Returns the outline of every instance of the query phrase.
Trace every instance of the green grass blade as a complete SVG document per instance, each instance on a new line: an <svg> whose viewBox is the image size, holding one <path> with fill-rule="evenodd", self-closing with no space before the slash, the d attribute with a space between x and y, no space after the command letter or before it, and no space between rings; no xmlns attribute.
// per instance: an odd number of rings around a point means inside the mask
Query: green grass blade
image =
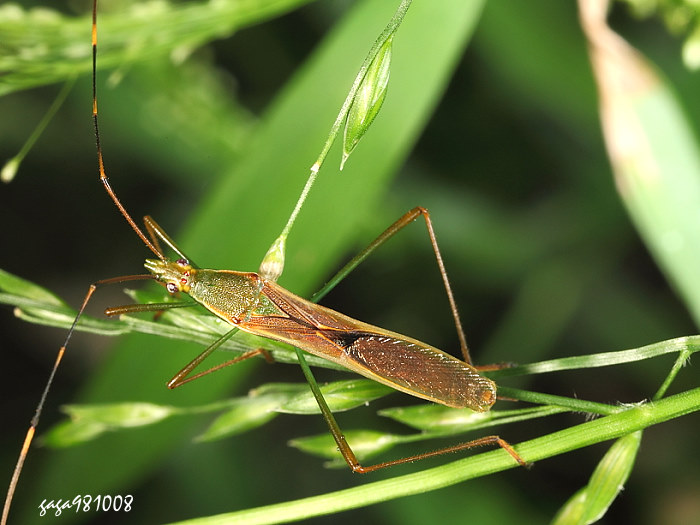
<svg viewBox="0 0 700 525"><path fill-rule="evenodd" d="M700 276L695 268L700 255L700 222L690 210L700 209L700 146L683 108L667 82L651 63L605 25L604 13L591 9L589 4L581 4L583 25L591 45L591 59L599 89L601 118L608 154L614 169L618 191L639 231L663 272L686 303L696 322L700 326Z"/></svg>
<svg viewBox="0 0 700 525"><path fill-rule="evenodd" d="M560 511L552 522L553 525L587 525L595 522L602 518L623 487L631 472L641 443L642 432L638 431L629 434L617 440L611 447L599 464L591 477L588 485L574 495Z"/></svg>
<svg viewBox="0 0 700 525"><path fill-rule="evenodd" d="M504 450L496 450L453 462L449 464L415 473L336 492L275 505L204 518L177 522L177 525L220 525L232 523L251 525L285 523L372 505L390 499L426 492L518 466ZM668 420L700 410L700 389L695 389L652 404L648 404L528 441L515 446L518 453L527 461L532 462L561 454L588 445L616 438Z"/></svg>

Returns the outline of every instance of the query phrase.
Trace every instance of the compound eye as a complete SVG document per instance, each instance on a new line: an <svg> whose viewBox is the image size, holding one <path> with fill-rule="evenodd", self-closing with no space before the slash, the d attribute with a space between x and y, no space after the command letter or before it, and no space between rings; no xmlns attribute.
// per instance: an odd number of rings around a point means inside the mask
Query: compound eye
<svg viewBox="0 0 700 525"><path fill-rule="evenodd" d="M181 266L187 266L189 265L189 261L187 259L181 258L177 260L176 263Z"/></svg>
<svg viewBox="0 0 700 525"><path fill-rule="evenodd" d="M177 286L173 283L170 283L170 282L166 284L166 288L167 290L170 294L174 294L178 292L179 290Z"/></svg>

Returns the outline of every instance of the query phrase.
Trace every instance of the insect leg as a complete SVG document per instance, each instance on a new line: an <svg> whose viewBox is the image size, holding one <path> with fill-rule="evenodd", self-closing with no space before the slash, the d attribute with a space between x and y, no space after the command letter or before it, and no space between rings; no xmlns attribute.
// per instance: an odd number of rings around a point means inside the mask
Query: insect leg
<svg viewBox="0 0 700 525"><path fill-rule="evenodd" d="M105 309L105 315L110 317L118 315L145 312L152 312L161 313L165 310L170 309L196 306L199 304L192 301L193 302L185 302L151 303L143 303L133 304L111 307Z"/></svg>
<svg viewBox="0 0 700 525"><path fill-rule="evenodd" d="M302 350L296 349L299 363L325 420L342 456L353 472L366 473L375 471L395 465L412 462L427 458L460 451L486 445L497 445L510 454L517 463L524 467L530 466L513 448L508 442L495 435L487 436L448 447L420 454L367 466L361 465L342 432L336 420L324 398L306 361Z"/></svg>
<svg viewBox="0 0 700 525"><path fill-rule="evenodd" d="M167 384L168 388L173 389L182 385L209 374L215 371L258 355L263 355L268 362L272 362L273 359L267 350L260 348L246 352L239 356L210 368L191 376L190 375L204 360L240 329L233 328L216 340L200 354L174 376Z"/></svg>
<svg viewBox="0 0 700 525"><path fill-rule="evenodd" d="M311 302L317 302L321 299L374 251L378 247L420 216L424 218L431 243L447 295L458 336L462 353L466 362L472 364L464 332L454 297L436 238L428 210L422 207L416 207L406 213L390 226L362 251L354 257L329 280L322 288L311 297Z"/></svg>

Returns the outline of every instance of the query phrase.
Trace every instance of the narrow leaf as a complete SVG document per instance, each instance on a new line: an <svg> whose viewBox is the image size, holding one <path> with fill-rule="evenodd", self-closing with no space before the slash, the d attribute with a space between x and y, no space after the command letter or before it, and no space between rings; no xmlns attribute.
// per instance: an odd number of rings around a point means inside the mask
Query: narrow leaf
<svg viewBox="0 0 700 525"><path fill-rule="evenodd" d="M81 444L95 439L104 433L109 431L109 427L103 424L90 421L75 421L67 420L53 426L51 429L42 436L42 442L46 445L53 448L65 448Z"/></svg>
<svg viewBox="0 0 700 525"><path fill-rule="evenodd" d="M197 437L195 441L212 441L239 434L260 426L275 418L281 404L287 402L301 392L308 390L307 384L271 383L252 390L247 397L234 399L231 404L231 408L216 418L206 431Z"/></svg>
<svg viewBox="0 0 700 525"><path fill-rule="evenodd" d="M61 409L75 421L90 421L110 426L127 428L147 425L158 422L175 414L179 414L181 410L175 407L142 402L125 403L78 405L66 405Z"/></svg>
<svg viewBox="0 0 700 525"><path fill-rule="evenodd" d="M10 273L0 269L0 290L13 295L46 303L58 306L62 306L66 304L58 297L44 288Z"/></svg>
<svg viewBox="0 0 700 525"><path fill-rule="evenodd" d="M575 494L560 511L553 521L553 525L587 525L598 521L607 511L624 485L632 470L641 441L642 432L638 431L627 435L617 440L605 455L594 471L587 486Z"/></svg>
<svg viewBox="0 0 700 525"><path fill-rule="evenodd" d="M278 415L273 409L278 403L270 399L261 399L259 400L252 400L246 403L237 404L216 418L203 433L195 438L196 441L204 442L213 441L236 435L261 426L273 419Z"/></svg>
<svg viewBox="0 0 700 525"><path fill-rule="evenodd" d="M354 379L335 382L321 386L321 391L331 410L335 412L348 410L362 405L393 392L391 388L373 381L364 379ZM279 412L302 414L316 414L321 412L312 393L309 389L278 408Z"/></svg>
<svg viewBox="0 0 700 525"><path fill-rule="evenodd" d="M452 408L434 404L425 404L406 407L402 407L386 409L379 412L382 416L390 418L417 429L426 430L444 427L451 427L458 426L462 427L476 424L487 419L491 419L493 411L484 413L478 413L466 408L462 409Z"/></svg>
<svg viewBox="0 0 700 525"><path fill-rule="evenodd" d="M391 434L381 432L365 430L357 430L343 433L356 456L360 460L382 453L392 448L397 442L397 437ZM330 434L326 433L313 436L298 438L290 441L289 445L308 453L333 460L339 459L340 455L337 445Z"/></svg>

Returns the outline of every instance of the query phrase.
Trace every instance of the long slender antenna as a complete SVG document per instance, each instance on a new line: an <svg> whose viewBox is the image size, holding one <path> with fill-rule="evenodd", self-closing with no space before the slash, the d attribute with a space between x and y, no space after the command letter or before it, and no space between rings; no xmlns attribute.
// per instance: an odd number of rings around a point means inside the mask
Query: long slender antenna
<svg viewBox="0 0 700 525"><path fill-rule="evenodd" d="M103 285L138 280L154 279L154 275L132 275L109 278L91 284L63 343L59 350L38 404L27 431L23 445L10 482L4 506L0 525L6 525L11 505L21 472L36 430L46 400L62 358L80 319L96 289Z"/></svg>
<svg viewBox="0 0 700 525"><path fill-rule="evenodd" d="M167 261L166 257L161 253L136 223L121 202L112 188L105 173L98 121L97 96L96 67L97 63L97 6L98 0L93 0L92 27L92 61L93 63L92 72L93 107L92 112L96 143L100 180L108 194L123 216L134 231L148 248L162 261Z"/></svg>

